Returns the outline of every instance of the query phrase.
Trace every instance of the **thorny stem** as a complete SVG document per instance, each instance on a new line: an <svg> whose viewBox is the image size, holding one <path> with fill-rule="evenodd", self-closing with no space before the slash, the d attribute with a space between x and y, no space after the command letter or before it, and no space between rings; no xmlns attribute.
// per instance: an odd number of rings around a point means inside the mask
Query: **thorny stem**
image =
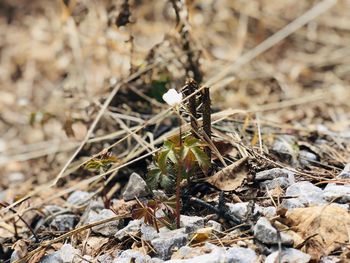
<svg viewBox="0 0 350 263"><path fill-rule="evenodd" d="M203 105L202 104L203 122L203 130L204 132L207 136L208 140L211 140L211 107L210 94L209 87L208 89L207 87L203 89L201 96L202 101ZM211 151L209 147L205 147L205 151L210 160L211 160Z"/></svg>

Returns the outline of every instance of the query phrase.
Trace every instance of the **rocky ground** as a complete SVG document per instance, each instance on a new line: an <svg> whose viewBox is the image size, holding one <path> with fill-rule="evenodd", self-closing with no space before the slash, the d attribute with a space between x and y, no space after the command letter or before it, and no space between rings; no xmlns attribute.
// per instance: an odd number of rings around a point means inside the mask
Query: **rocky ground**
<svg viewBox="0 0 350 263"><path fill-rule="evenodd" d="M350 107L349 76L350 54L348 45L350 37L349 1L274 1L186 1L155 1L152 5L145 1L33 1L27 5L17 0L0 2L0 254L0 262L126 262L182 262L191 263L240 262L324 262L350 262ZM171 180L176 161L170 157L163 162L159 161L169 142L178 136L180 125L183 137L197 136L200 143L196 146L184 144L191 153L185 163L189 175L180 183L181 205L180 227L176 228L175 192L176 184ZM194 124L191 98L187 97L180 106L180 116L162 100L162 95L172 87L188 97L189 76L197 81L195 101L199 113ZM209 87L211 99L211 133L209 139L204 126L206 117L203 95L204 87ZM209 164L204 168L205 158L197 152L207 154ZM154 173L165 168L167 173Z"/></svg>

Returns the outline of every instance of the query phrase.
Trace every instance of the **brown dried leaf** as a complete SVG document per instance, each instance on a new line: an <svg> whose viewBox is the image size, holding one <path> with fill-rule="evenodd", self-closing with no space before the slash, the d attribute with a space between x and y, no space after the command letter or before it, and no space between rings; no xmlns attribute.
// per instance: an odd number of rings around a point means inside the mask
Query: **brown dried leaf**
<svg viewBox="0 0 350 263"><path fill-rule="evenodd" d="M248 173L247 162L248 158L246 157L245 157L226 167L209 178L207 180L208 183L216 187L221 190L226 191L232 191L236 189L240 186L241 186L243 182L247 177Z"/></svg>
<svg viewBox="0 0 350 263"><path fill-rule="evenodd" d="M44 255L45 255L46 249L45 248L41 249L38 253L36 253L29 259L28 263L35 263L39 262Z"/></svg>
<svg viewBox="0 0 350 263"><path fill-rule="evenodd" d="M317 260L323 255L327 255L336 249L341 247L341 243L345 243L349 241L350 220L350 216L347 210L335 204L329 204L331 205L302 208L298 208L287 212L286 217L291 220L296 232L304 238L312 237L305 243L305 249L308 254L312 255L313 258Z"/></svg>

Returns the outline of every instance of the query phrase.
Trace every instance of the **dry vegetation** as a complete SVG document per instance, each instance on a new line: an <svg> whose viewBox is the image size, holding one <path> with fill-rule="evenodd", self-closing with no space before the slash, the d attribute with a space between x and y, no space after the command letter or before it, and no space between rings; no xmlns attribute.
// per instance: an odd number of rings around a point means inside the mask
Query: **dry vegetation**
<svg viewBox="0 0 350 263"><path fill-rule="evenodd" d="M148 164L165 139L177 132L176 119L161 98L166 89L183 87L188 77L196 78L201 87L210 87L212 102L212 139L222 142L220 154L213 153L213 174L224 168L229 170L236 161L246 157L249 161L246 168L238 167L241 178L222 178L227 182L223 186L208 179L217 189L204 194L203 201L214 204L219 198L220 190L225 190L226 202L255 201L264 206L273 205L279 208L284 195L284 189L269 191L259 188L251 177L256 173L274 167L284 168L294 172L298 181L307 180L322 188L329 182L347 185L349 180L335 178L350 161L350 6L349 0L299 1L286 0L236 1L193 0L182 6L179 1L129 1L129 8L122 0L111 1L39 1L4 0L0 2L0 202L0 260L8 260L13 249L20 251L26 262L38 262L44 254L57 250L66 240L85 247L86 232L91 226L78 225L76 229L67 233L52 232L38 226L38 221L45 219L43 209L46 205L57 205L81 215L85 207L73 207L65 201L71 192L79 190L95 193L94 198L102 197L107 207L113 207L117 217L128 213L130 206L121 200L121 192L131 173L146 174ZM350 252L348 234L344 236L344 228L332 240L315 238L316 245L303 244L314 232L300 222L300 214L285 215L281 212L280 217L286 217L283 224L293 228L302 238L300 248L310 253L316 261L324 254L332 253L345 262ZM102 246L89 252L93 258L105 251L120 249L125 245L101 238ZM349 222L348 210L344 215L331 205L323 215L328 218L341 214L344 222ZM245 233L242 237L228 238L223 233L221 242L229 245L254 237ZM94 165L108 155L111 160L98 169L87 169L87 165ZM288 152L282 153L273 148L277 140L283 141ZM188 209L192 215L205 216L209 213L195 207ZM44 245L40 246L31 237L30 227L34 231ZM312 153L317 158L309 161L299 151ZM189 130L191 126L183 124L183 131ZM326 225L340 222L329 220ZM258 252L258 245L250 245Z"/></svg>

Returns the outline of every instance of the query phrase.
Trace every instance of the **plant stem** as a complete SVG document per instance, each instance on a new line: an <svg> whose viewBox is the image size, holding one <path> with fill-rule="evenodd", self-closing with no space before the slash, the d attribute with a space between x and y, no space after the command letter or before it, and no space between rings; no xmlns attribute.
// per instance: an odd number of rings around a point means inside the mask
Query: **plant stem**
<svg viewBox="0 0 350 263"><path fill-rule="evenodd" d="M182 121L179 108L177 108L177 114L179 121L179 145L180 149L178 153L178 168L176 182L176 226L178 230L180 227L180 212L181 208L180 199L180 188L182 168L182 159L181 155L182 151L182 130L181 125L182 127Z"/></svg>

